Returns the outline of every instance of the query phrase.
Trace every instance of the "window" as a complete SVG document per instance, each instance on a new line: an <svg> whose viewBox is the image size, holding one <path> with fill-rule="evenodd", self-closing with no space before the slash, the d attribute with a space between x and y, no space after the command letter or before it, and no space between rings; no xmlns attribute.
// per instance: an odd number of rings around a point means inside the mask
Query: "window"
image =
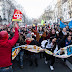
<svg viewBox="0 0 72 72"><path fill-rule="evenodd" d="M62 4L63 4L68 1L66 0L62 0Z"/></svg>

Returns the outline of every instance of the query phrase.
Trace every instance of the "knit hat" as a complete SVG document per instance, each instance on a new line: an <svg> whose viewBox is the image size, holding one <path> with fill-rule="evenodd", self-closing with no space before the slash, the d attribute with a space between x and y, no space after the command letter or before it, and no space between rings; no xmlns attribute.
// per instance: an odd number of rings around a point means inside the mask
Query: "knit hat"
<svg viewBox="0 0 72 72"><path fill-rule="evenodd" d="M31 38L31 34L29 34L31 33L27 34L26 38Z"/></svg>

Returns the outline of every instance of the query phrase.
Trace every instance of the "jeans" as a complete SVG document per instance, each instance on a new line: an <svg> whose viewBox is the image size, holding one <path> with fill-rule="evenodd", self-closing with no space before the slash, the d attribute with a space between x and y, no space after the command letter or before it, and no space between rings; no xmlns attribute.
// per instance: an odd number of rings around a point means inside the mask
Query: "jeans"
<svg viewBox="0 0 72 72"><path fill-rule="evenodd" d="M24 50L21 50L17 57L16 56L16 60L20 62L20 66L23 66L23 62Z"/></svg>
<svg viewBox="0 0 72 72"><path fill-rule="evenodd" d="M0 68L0 72L13 72L12 66L7 67L9 68L4 67Z"/></svg>
<svg viewBox="0 0 72 72"><path fill-rule="evenodd" d="M38 65L38 57L37 59L38 55L38 54L30 52L29 51L29 56L28 54L30 65L33 65L33 62L37 67Z"/></svg>
<svg viewBox="0 0 72 72"><path fill-rule="evenodd" d="M20 66L23 66L23 61L24 51L25 50L21 51L19 56L20 60L19 58L20 62Z"/></svg>

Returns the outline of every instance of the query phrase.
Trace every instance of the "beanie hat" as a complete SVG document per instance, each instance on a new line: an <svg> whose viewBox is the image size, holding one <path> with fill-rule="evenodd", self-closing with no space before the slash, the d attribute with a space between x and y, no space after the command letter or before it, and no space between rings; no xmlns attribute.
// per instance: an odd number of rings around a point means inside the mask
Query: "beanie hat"
<svg viewBox="0 0 72 72"><path fill-rule="evenodd" d="M0 34L0 40L7 40L8 38L8 32L6 31L1 31Z"/></svg>
<svg viewBox="0 0 72 72"><path fill-rule="evenodd" d="M31 34L29 34L31 33L27 34L26 38L31 38Z"/></svg>

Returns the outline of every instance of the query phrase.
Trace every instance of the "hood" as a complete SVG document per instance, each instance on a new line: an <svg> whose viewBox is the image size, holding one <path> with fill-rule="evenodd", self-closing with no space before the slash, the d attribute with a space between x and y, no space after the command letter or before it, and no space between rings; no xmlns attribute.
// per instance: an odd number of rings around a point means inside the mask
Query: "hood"
<svg viewBox="0 0 72 72"><path fill-rule="evenodd" d="M7 31L1 31L0 34L0 40L8 40L8 35Z"/></svg>
<svg viewBox="0 0 72 72"><path fill-rule="evenodd" d="M5 46L7 41L8 41L8 35L7 31L1 31L0 34L0 47L1 47Z"/></svg>

